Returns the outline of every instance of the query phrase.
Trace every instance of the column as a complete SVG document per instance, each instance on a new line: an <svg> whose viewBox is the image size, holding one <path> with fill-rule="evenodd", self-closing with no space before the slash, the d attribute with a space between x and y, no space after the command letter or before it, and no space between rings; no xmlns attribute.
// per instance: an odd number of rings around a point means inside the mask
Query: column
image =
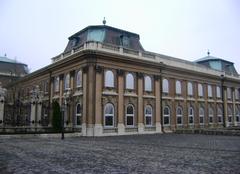
<svg viewBox="0 0 240 174"><path fill-rule="evenodd" d="M87 118L86 120L87 116L87 74L88 68L87 66L83 68L83 106L82 121L82 132L83 136L86 136L87 134L86 126L87 124Z"/></svg>
<svg viewBox="0 0 240 174"><path fill-rule="evenodd" d="M144 131L143 116L143 75L142 73L138 73L138 80L137 78L138 86L138 131L139 133L143 133Z"/></svg>
<svg viewBox="0 0 240 174"><path fill-rule="evenodd" d="M72 127L73 129L75 119L74 116L75 118L74 114L74 110L75 106L72 95L74 92L74 84L75 70L74 70L70 72L70 90L71 88L69 99L70 104L69 105L69 114L68 118L69 122L69 127Z"/></svg>
<svg viewBox="0 0 240 174"><path fill-rule="evenodd" d="M64 82L63 84L64 74L61 74L59 77L60 81L59 84L60 82L59 87L59 103L61 107L63 104L63 99L62 101L63 93L63 88Z"/></svg>
<svg viewBox="0 0 240 174"><path fill-rule="evenodd" d="M123 135L125 133L124 116L124 72L122 70L118 70L118 95L119 93L118 98L118 126L117 124L118 128L118 133L119 135Z"/></svg>
<svg viewBox="0 0 240 174"><path fill-rule="evenodd" d="M102 86L102 67L98 66L95 67L96 73L96 79L95 96L95 117L94 132L94 136L99 136L103 135L103 131L102 118Z"/></svg>
<svg viewBox="0 0 240 174"><path fill-rule="evenodd" d="M156 125L156 132L162 133L160 132L162 132L161 123L161 110L160 103L161 95L160 90L161 92L160 83L161 83L160 80L160 76L154 76L155 82L155 95L156 99L155 110L156 121L155 119Z"/></svg>
<svg viewBox="0 0 240 174"><path fill-rule="evenodd" d="M50 89L49 87L50 91L50 94L49 92L50 98L49 97L50 103L49 101L50 106L48 107L52 108L52 103L54 92L54 77L51 77L50 80ZM47 126L52 127L52 109L50 109L49 114L49 125Z"/></svg>
<svg viewBox="0 0 240 174"><path fill-rule="evenodd" d="M95 103L94 98L94 84L95 80L94 71L94 67L95 66L91 65L88 67L87 80L87 111L87 136L93 136L94 134L93 128L94 124L94 107Z"/></svg>
<svg viewBox="0 0 240 174"><path fill-rule="evenodd" d="M225 126L228 127L229 127L228 117L227 106L227 99L228 101L227 94L227 90L226 89L228 88L224 87L224 89L223 93L224 97L222 98L224 98L223 105L224 109L224 113L223 117L224 115Z"/></svg>
<svg viewBox="0 0 240 174"><path fill-rule="evenodd" d="M233 111L232 120L232 124L235 126L237 126L236 117L236 101L235 96L236 98L235 92L235 88L232 89L233 93L232 95L233 99Z"/></svg>

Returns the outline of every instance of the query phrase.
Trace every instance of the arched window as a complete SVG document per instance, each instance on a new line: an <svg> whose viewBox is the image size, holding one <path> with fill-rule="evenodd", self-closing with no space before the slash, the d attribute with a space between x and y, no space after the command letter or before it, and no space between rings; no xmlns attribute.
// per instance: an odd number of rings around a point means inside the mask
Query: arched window
<svg viewBox="0 0 240 174"><path fill-rule="evenodd" d="M145 122L146 126L152 126L152 107L149 105L148 104L145 108Z"/></svg>
<svg viewBox="0 0 240 174"><path fill-rule="evenodd" d="M169 93L169 81L167 79L163 79L162 86L163 93Z"/></svg>
<svg viewBox="0 0 240 174"><path fill-rule="evenodd" d="M170 125L170 110L168 106L165 106L163 112L163 124L166 125Z"/></svg>
<svg viewBox="0 0 240 174"><path fill-rule="evenodd" d="M182 117L183 119L183 112L181 107L177 107L176 114L177 121L177 125L182 125L183 121Z"/></svg>
<svg viewBox="0 0 240 174"><path fill-rule="evenodd" d="M181 88L181 82L177 80L176 83L176 94L181 94L182 89Z"/></svg>
<svg viewBox="0 0 240 174"><path fill-rule="evenodd" d="M64 86L65 91L66 90L70 88L70 75L68 73L65 77Z"/></svg>
<svg viewBox="0 0 240 174"><path fill-rule="evenodd" d="M212 86L210 85L208 85L208 97L210 97L211 99L212 95Z"/></svg>
<svg viewBox="0 0 240 174"><path fill-rule="evenodd" d="M208 111L209 123L210 124L214 123L213 122L213 117L214 113L212 107L209 107Z"/></svg>
<svg viewBox="0 0 240 174"><path fill-rule="evenodd" d="M58 76L54 78L54 91L57 92L59 91L59 77Z"/></svg>
<svg viewBox="0 0 240 174"><path fill-rule="evenodd" d="M145 76L144 79L144 87L145 91L152 91L152 81L150 76Z"/></svg>
<svg viewBox="0 0 240 174"><path fill-rule="evenodd" d="M203 125L204 123L204 109L201 107L200 106L199 113L199 121L200 125Z"/></svg>
<svg viewBox="0 0 240 174"><path fill-rule="evenodd" d="M235 96L236 100L239 100L239 89L235 89Z"/></svg>
<svg viewBox="0 0 240 174"><path fill-rule="evenodd" d="M76 80L76 87L82 87L82 72L80 69L77 73Z"/></svg>
<svg viewBox="0 0 240 174"><path fill-rule="evenodd" d="M194 111L193 107L189 107L188 112L188 122L190 125L194 124Z"/></svg>
<svg viewBox="0 0 240 174"><path fill-rule="evenodd" d="M114 111L114 107L112 103L107 103L104 108L104 126L107 127L114 127L114 114L115 116Z"/></svg>
<svg viewBox="0 0 240 174"><path fill-rule="evenodd" d="M191 96L193 95L193 86L191 82L188 82L187 87L188 91L188 95Z"/></svg>
<svg viewBox="0 0 240 174"><path fill-rule="evenodd" d="M236 107L236 122L240 122L240 107L238 107L240 106Z"/></svg>
<svg viewBox="0 0 240 174"><path fill-rule="evenodd" d="M199 97L203 97L203 88L202 84L198 84L198 95Z"/></svg>
<svg viewBox="0 0 240 174"><path fill-rule="evenodd" d="M130 73L129 72L126 76L126 89L134 89L134 78L132 74Z"/></svg>
<svg viewBox="0 0 240 174"><path fill-rule="evenodd" d="M114 75L112 71L108 70L105 72L105 87L114 87Z"/></svg>
<svg viewBox="0 0 240 174"><path fill-rule="evenodd" d="M132 104L128 104L130 105L127 105L126 112L126 126L129 127L133 127L134 125L134 108Z"/></svg>
<svg viewBox="0 0 240 174"><path fill-rule="evenodd" d="M81 125L82 123L82 109L80 104L79 102L76 106L76 125Z"/></svg>
<svg viewBox="0 0 240 174"><path fill-rule="evenodd" d="M230 99L232 98L232 92L231 88L227 88L227 98Z"/></svg>
<svg viewBox="0 0 240 174"><path fill-rule="evenodd" d="M217 98L221 98L221 90L219 86L217 86L216 89L217 94Z"/></svg>
<svg viewBox="0 0 240 174"><path fill-rule="evenodd" d="M217 109L218 123L222 123L223 121L223 114L222 110L220 106L219 105Z"/></svg>
<svg viewBox="0 0 240 174"><path fill-rule="evenodd" d="M228 113L227 111L228 115L228 122L231 123L232 121L232 109L229 105L227 109Z"/></svg>

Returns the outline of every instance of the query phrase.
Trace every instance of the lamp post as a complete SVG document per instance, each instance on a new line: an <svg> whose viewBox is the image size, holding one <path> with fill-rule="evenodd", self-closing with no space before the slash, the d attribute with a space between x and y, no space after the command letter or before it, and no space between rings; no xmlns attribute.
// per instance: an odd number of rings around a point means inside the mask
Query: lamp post
<svg viewBox="0 0 240 174"><path fill-rule="evenodd" d="M62 134L61 138L63 141L64 137L64 123L66 115L67 109L67 103L70 97L71 91L72 90L68 89L64 92L63 97L64 102L62 106L62 107L61 111L62 110L61 114L62 116L62 125L61 123L62 127Z"/></svg>
<svg viewBox="0 0 240 174"><path fill-rule="evenodd" d="M4 87L3 89L0 82L0 126L3 125L4 121L3 122L4 110L4 104L5 100L6 90Z"/></svg>

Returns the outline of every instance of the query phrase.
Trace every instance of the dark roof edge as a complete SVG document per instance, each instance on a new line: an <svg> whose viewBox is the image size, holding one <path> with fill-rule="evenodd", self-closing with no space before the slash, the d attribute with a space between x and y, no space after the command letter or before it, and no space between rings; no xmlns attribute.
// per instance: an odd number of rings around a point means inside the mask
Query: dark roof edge
<svg viewBox="0 0 240 174"><path fill-rule="evenodd" d="M83 29L69 37L68 39L72 39L74 36L78 35L83 32L89 29L94 28L103 28L104 29L105 28L117 31L132 34L130 35L134 35L139 38L140 38L139 34L138 34L124 30L120 29L105 25L92 25L90 26L89 26Z"/></svg>
<svg viewBox="0 0 240 174"><path fill-rule="evenodd" d="M19 64L23 65L28 66L27 64L19 62L12 62L0 61L1 62L11 64Z"/></svg>

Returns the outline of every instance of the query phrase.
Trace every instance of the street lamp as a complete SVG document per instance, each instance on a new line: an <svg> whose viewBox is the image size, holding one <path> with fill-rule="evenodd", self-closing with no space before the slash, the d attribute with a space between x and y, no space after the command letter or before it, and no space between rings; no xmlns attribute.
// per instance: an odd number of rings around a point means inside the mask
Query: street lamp
<svg viewBox="0 0 240 174"><path fill-rule="evenodd" d="M64 123L65 119L64 119L66 115L67 109L67 103L70 97L71 93L71 89L68 89L64 92L63 97L64 103L62 107L62 115L61 113L62 117L62 136L61 138L63 141L64 137Z"/></svg>

